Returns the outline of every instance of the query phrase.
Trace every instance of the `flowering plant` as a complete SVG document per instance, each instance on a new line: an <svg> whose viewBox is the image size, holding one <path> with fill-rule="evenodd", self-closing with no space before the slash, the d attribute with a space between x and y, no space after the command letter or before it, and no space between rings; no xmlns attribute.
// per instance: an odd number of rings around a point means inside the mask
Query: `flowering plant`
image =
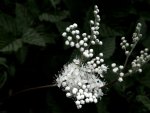
<svg viewBox="0 0 150 113"><path fill-rule="evenodd" d="M117 65L116 63L112 63L110 67L106 64L105 64L103 56L104 55L101 51L98 55L95 55L93 47L95 45L103 46L103 42L99 40L98 35L100 34L98 30L99 30L100 22L99 10L97 5L95 5L94 8L94 20L90 20L90 34L85 33L81 33L78 29L78 25L75 23L66 28L66 31L62 33L62 36L66 39L65 44L65 45L76 48L80 51L81 55L76 58L71 62L65 65L63 69L57 77L56 80L57 86L62 88L66 93L66 97L70 97L74 100L77 107L79 109L86 103L93 103L91 102L97 103L99 98L100 100L104 94L103 90L108 86L111 82L110 83L105 80L105 74L107 74L108 69L112 70L113 73L117 75L117 79L113 81L112 82L112 83L117 81L122 82L124 77L128 76L136 72L142 72L142 66L150 60L150 56L148 53L148 48L144 48L146 49L140 51L140 56L136 56L136 57L131 63L131 67L127 67L128 60L133 51L141 37L142 37L142 34L140 33L142 25L141 23L138 23L132 37L132 43L128 43L128 41L123 37L121 38L122 42L120 44L121 48L124 50L126 57L125 63L122 65Z"/></svg>

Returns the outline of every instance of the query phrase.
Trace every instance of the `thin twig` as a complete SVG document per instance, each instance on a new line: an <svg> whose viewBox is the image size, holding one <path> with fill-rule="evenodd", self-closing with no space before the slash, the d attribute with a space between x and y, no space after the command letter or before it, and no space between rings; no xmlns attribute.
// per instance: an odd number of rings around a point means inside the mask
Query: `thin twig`
<svg viewBox="0 0 150 113"><path fill-rule="evenodd" d="M11 95L14 96L15 96L22 93L30 91L35 90L46 88L55 87L57 85L55 84L51 85L47 85L35 87L30 88L22 90Z"/></svg>

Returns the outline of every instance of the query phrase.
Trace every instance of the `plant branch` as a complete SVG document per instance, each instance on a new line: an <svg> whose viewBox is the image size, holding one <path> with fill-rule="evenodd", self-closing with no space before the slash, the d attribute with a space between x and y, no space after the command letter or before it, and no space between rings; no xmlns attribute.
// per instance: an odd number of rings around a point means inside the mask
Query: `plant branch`
<svg viewBox="0 0 150 113"><path fill-rule="evenodd" d="M51 85L47 85L35 87L30 88L21 90L22 91L17 92L13 94L12 95L12 96L16 96L16 95L30 91L35 90L47 88L54 87L57 85L55 84Z"/></svg>

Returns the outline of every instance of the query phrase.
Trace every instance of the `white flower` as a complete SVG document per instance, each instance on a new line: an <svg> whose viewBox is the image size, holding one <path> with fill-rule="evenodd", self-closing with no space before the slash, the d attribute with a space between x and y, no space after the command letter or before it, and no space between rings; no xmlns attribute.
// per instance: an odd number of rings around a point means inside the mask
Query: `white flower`
<svg viewBox="0 0 150 113"><path fill-rule="evenodd" d="M75 104L76 102L77 107L82 104L92 102L97 103L97 99L102 97L103 95L102 89L101 89L105 84L106 83L99 78L101 77L96 76L93 65L84 64L84 66L79 59L74 59L73 62L68 64L64 66L64 68L57 78L56 80L57 86L62 88L66 90L63 91L66 91L66 96L68 97L72 97L76 99ZM107 65L106 67L103 63L99 68L100 71L97 73L101 76L103 76L103 72L106 72L107 70ZM95 93L96 92L98 93Z"/></svg>

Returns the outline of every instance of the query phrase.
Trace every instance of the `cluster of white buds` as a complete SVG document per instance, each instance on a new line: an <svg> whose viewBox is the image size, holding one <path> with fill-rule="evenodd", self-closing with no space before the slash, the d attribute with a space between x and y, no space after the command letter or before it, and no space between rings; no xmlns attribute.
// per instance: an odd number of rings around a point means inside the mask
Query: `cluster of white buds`
<svg viewBox="0 0 150 113"><path fill-rule="evenodd" d="M87 62L87 65L93 69L91 71L94 73L96 73L100 75L100 77L104 78L103 77L103 71L107 71L108 67L107 69L107 66L105 66L103 57L103 53L99 53L99 55Z"/></svg>
<svg viewBox="0 0 150 113"><path fill-rule="evenodd" d="M117 75L119 75L118 81L121 82L123 81L123 76L125 75L123 71L124 67L125 66L121 65L117 66L116 63L112 63L111 66L112 68L112 72L116 74Z"/></svg>
<svg viewBox="0 0 150 113"><path fill-rule="evenodd" d="M94 10L94 14L95 20L93 21L94 20L90 20L90 24L91 34L89 35L86 33L82 33L80 36L80 32L81 31L77 30L78 25L75 23L66 28L66 31L62 33L62 35L65 39L66 38L65 44L71 46L69 47L74 47L80 50L83 55L87 58L92 58L93 56L93 49L90 49L90 46L93 45L97 44L101 45L103 44L102 41L101 42L98 38L97 40L97 35L99 35L99 30L98 32L99 28L100 16L98 15L99 11L98 7L99 6L95 5Z"/></svg>
<svg viewBox="0 0 150 113"><path fill-rule="evenodd" d="M64 70L61 73L57 78L56 80L58 87L62 87L65 91L66 92L66 96L69 97L73 98L78 109L79 109L86 103L97 103L99 98L100 99L103 95L102 88L105 84L100 78L101 77L96 76L94 72L93 73L94 68L93 66L85 65L81 64L80 60L78 59L74 59L72 63L69 64L64 66ZM99 68L101 71L101 75L105 72L107 71L107 67L101 65L101 67Z"/></svg>
<svg viewBox="0 0 150 113"><path fill-rule="evenodd" d="M130 45L125 38L126 37L123 37L121 38L122 42L120 44L121 48L125 50L125 54L128 55L130 55L132 51L133 48L134 50L134 46L135 47L137 43L140 39L142 36L142 34L140 33L142 25L140 24L142 23L138 23L136 27L135 32L133 34L132 38L132 42Z"/></svg>
<svg viewBox="0 0 150 113"><path fill-rule="evenodd" d="M113 67L112 71L118 75L119 75L118 81L121 81L119 82L123 81L123 77L127 74L130 74L134 72L142 72L141 66L146 63L150 60L150 55L148 53L148 48L144 48L146 49L140 51L140 53L141 55L136 57L136 59L131 62L131 69L129 69L127 73L123 73L123 70L121 70L125 67L122 66L116 67L116 65L114 62L112 65L112 69ZM121 38L122 42L120 43L121 47L121 48L125 50L125 54L127 55L126 60L124 66L126 66L128 59L133 50L142 36L141 32L140 34L141 29L141 25L142 27L141 23L138 23L136 27L135 32L133 34L132 38L132 42L130 45L125 38L126 37L123 37Z"/></svg>
<svg viewBox="0 0 150 113"><path fill-rule="evenodd" d="M148 53L148 48L144 48L146 49L140 51L140 56L137 56L136 59L131 62L132 68L131 70L130 68L130 73L132 69L132 73L134 71L142 72L141 66L148 62L150 59L150 55Z"/></svg>
<svg viewBox="0 0 150 113"><path fill-rule="evenodd" d="M80 32L81 31L77 30L78 25L75 23L66 28L66 31L61 35L66 39L65 44L71 46L69 47L74 47L80 50L81 54L85 56L80 58L82 59L74 59L72 63L70 63L67 65L65 65L63 70L56 80L57 85L65 90L67 98L68 97L69 97L73 98L78 109L79 109L86 103L97 103L99 98L100 99L103 95L102 88L105 84L104 80L101 80L103 76L104 72L107 72L108 67L104 64L103 53L99 53L99 55L94 58L93 59L94 53L94 49L90 48L91 46L96 44L100 45L104 44L97 37L99 34L99 28L100 16L98 15L99 11L98 7L99 6L95 5L94 10L94 14L95 20L90 20L90 26L91 32L89 36L87 33L82 33L80 36ZM86 58L91 58L86 60L86 62L82 62L84 57Z"/></svg>
<svg viewBox="0 0 150 113"><path fill-rule="evenodd" d="M105 85L104 78L104 73L107 72L108 67L104 64L103 53L99 53L99 55L94 57L94 51L91 47L91 45L96 45L94 44L102 45L103 43L96 37L99 35L99 31L100 17L98 14L99 10L97 5L95 5L94 10L94 21L90 19L90 28L91 32L89 36L87 33L84 33L80 34L80 31L76 28L79 26L75 23L66 28L66 31L61 35L66 39L65 44L78 49L83 57L79 57L82 59L74 59L71 63L64 65L64 68L61 73L57 76L56 80L57 86L62 88L66 93L66 97L70 97L75 100L74 101L78 109L82 108L82 106L86 103L97 103L99 98L100 100L103 95L104 95L102 89ZM122 42L120 43L121 47L121 48L125 50L126 58L124 65L121 65L117 66L116 63L111 63L112 71L114 74L118 75L117 78L119 82L122 82L124 77L128 74L130 74L133 72L138 72L136 71L142 72L141 66L150 60L150 55L148 54L148 50L147 48L141 51L141 55L136 57L136 58L131 64L131 70L130 68L126 74L125 72L127 71L123 68L125 68L129 57L136 45L139 40L142 36L142 34L140 34L141 27L141 23L138 23L132 37L132 42L130 45L124 37L121 38ZM85 60L83 58L89 58Z"/></svg>

